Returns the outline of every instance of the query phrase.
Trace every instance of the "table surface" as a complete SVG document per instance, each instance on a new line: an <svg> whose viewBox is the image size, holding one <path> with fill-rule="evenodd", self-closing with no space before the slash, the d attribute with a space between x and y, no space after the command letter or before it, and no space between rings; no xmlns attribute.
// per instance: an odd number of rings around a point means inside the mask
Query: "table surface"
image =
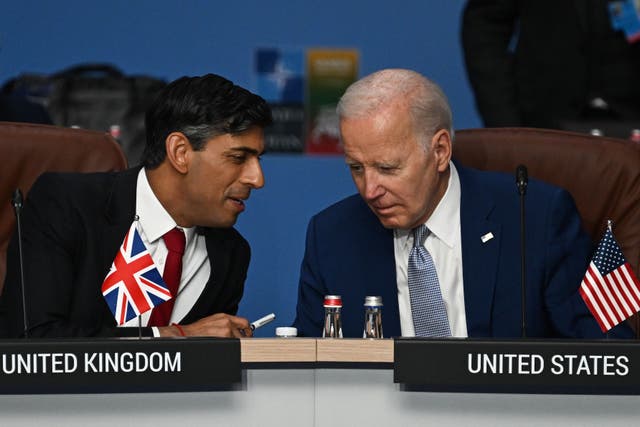
<svg viewBox="0 0 640 427"><path fill-rule="evenodd" d="M305 338L247 338L241 340L241 362L245 363L250 362L256 363L265 362L343 362L350 363L354 362L373 363L394 363L394 339L327 339Z"/></svg>

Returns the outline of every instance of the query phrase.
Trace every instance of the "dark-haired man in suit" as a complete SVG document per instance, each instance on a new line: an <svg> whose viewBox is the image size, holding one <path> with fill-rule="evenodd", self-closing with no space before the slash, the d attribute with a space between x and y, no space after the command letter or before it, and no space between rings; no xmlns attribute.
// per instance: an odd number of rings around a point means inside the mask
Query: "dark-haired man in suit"
<svg viewBox="0 0 640 427"><path fill-rule="evenodd" d="M261 188L265 182L258 158L263 151L263 128L271 122L271 111L263 99L220 76L210 74L199 77L183 77L169 84L159 95L146 114L147 143L141 166L118 173L75 174L57 173L44 174L32 187L24 208L22 224L24 249L28 337L122 336L137 335L140 321L144 335L167 336L235 336L252 335L247 319L235 316L241 298L250 256L249 245L233 227L252 190ZM170 300L118 327L100 288L133 222L160 273L171 263L177 288ZM14 236L8 255L8 269L2 299L9 335L15 337L24 335L16 240ZM179 242L177 261L169 261L171 250L168 235Z"/></svg>

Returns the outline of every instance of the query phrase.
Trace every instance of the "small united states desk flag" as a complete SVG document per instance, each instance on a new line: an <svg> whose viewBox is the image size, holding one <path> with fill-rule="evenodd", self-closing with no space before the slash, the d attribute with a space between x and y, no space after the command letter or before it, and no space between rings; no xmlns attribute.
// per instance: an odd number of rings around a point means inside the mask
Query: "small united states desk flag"
<svg viewBox="0 0 640 427"><path fill-rule="evenodd" d="M123 242L102 285L102 293L118 324L121 325L134 318L150 310L155 306L173 297L163 280L141 238L136 226L138 221L134 221L125 237Z"/></svg>
<svg viewBox="0 0 640 427"><path fill-rule="evenodd" d="M640 310L640 285L628 262L626 261L618 244L613 237L612 230L608 228L598 246L580 287L580 293L583 299L600 326L603 332L606 332L621 322Z"/></svg>

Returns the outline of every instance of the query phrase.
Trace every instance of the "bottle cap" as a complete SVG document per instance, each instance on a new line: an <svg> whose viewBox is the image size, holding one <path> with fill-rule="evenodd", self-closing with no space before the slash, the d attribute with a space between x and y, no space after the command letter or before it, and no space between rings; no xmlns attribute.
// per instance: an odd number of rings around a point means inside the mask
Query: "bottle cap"
<svg viewBox="0 0 640 427"><path fill-rule="evenodd" d="M367 307L381 307L383 306L382 297L380 296L366 296L365 299L364 306Z"/></svg>
<svg viewBox="0 0 640 427"><path fill-rule="evenodd" d="M297 328L293 327L278 327L275 329L275 333L277 337L296 337L297 335Z"/></svg>
<svg viewBox="0 0 640 427"><path fill-rule="evenodd" d="M324 307L342 307L342 300L340 295L326 295L324 298Z"/></svg>

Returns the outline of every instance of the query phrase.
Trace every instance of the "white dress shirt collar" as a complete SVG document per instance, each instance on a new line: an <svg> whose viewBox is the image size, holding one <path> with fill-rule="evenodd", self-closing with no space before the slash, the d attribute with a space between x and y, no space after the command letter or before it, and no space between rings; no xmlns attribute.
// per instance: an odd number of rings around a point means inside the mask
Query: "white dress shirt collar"
<svg viewBox="0 0 640 427"><path fill-rule="evenodd" d="M453 163L450 161L450 175L447 189L442 199L434 211L426 222L428 229L441 241L446 244L449 248L453 248L458 239L460 226L459 221L460 199L461 194L460 187L460 183L457 171Z"/></svg>
<svg viewBox="0 0 640 427"><path fill-rule="evenodd" d="M169 214L159 201L152 189L148 181L145 168L142 168L139 173L137 183L136 212L139 222L148 242L154 242L168 232L177 226L176 222ZM188 245L195 232L195 227L187 228L178 227L185 231L186 243Z"/></svg>

